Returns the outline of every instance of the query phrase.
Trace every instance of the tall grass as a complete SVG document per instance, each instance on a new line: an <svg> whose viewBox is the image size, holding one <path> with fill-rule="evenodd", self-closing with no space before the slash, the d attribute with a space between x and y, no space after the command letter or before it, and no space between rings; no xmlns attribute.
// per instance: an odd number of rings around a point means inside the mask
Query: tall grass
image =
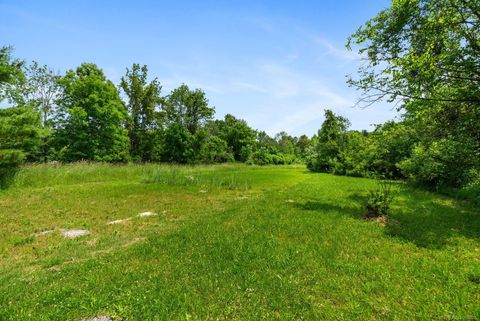
<svg viewBox="0 0 480 321"><path fill-rule="evenodd" d="M145 166L130 164L126 164L118 165L102 163L79 162L67 164L32 164L23 166L17 174L12 182L11 187L40 187L62 185L67 185L96 182L117 181L139 179L141 176Z"/></svg>
<svg viewBox="0 0 480 321"><path fill-rule="evenodd" d="M115 164L88 162L79 162L67 164L32 164L23 166L15 176L9 188L23 188L27 187L34 188L52 186L81 184L85 183L120 182L129 182L136 181L140 183L152 183L170 185L216 187L231 189L249 189L251 185L249 178L239 176L237 172L238 167L242 165L189 166L165 164Z"/></svg>
<svg viewBox="0 0 480 321"><path fill-rule="evenodd" d="M251 183L247 178L241 177L234 172L230 173L226 173L225 168L219 168L202 166L198 167L172 166L163 166L159 167L146 168L143 177L143 182L148 183L153 183L166 185L197 186L216 188L239 189L246 190L251 188Z"/></svg>

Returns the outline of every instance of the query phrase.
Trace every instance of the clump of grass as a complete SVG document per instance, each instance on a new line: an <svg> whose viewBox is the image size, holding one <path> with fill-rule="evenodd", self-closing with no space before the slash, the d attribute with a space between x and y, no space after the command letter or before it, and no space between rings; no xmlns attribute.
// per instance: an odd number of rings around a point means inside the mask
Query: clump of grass
<svg viewBox="0 0 480 321"><path fill-rule="evenodd" d="M240 177L234 173L229 174L212 172L201 168L193 168L177 166L170 166L166 167L153 168L146 170L143 176L143 182L148 183L153 183L165 185L194 186L198 186L214 188L221 188L246 190L251 188L250 182L246 179Z"/></svg>
<svg viewBox="0 0 480 321"><path fill-rule="evenodd" d="M32 236L26 236L28 237L23 237L14 239L13 241L13 245L15 246L19 246L28 244L33 242L34 241L34 237Z"/></svg>

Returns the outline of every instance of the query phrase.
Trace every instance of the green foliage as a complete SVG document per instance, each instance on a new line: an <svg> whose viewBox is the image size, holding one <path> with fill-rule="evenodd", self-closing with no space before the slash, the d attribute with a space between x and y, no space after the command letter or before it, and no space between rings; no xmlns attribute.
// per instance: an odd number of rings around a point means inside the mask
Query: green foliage
<svg viewBox="0 0 480 321"><path fill-rule="evenodd" d="M373 218L383 216L387 216L389 213L391 204L394 198L394 186L391 181L383 180L379 180L377 183L377 188L370 191L367 200L365 207L366 211L366 218Z"/></svg>
<svg viewBox="0 0 480 321"><path fill-rule="evenodd" d="M209 136L206 141L202 146L201 155L201 161L205 163L218 163L233 162L234 158L232 154L228 152L227 142L217 136Z"/></svg>
<svg viewBox="0 0 480 321"><path fill-rule="evenodd" d="M126 122L130 143L130 155L135 160L150 161L155 158L155 136L159 135L161 123L161 114L155 109L161 104L163 100L160 95L162 87L156 77L151 82L147 83L148 69L146 65L140 67L140 64L133 64L132 69L127 69L126 75L121 80L120 86L127 96L128 100L127 107L129 115Z"/></svg>
<svg viewBox="0 0 480 321"><path fill-rule="evenodd" d="M23 152L27 160L32 161L37 160L40 153L41 153L42 139L41 119L39 113L29 106L21 106L2 109L0 109L0 149L15 149Z"/></svg>
<svg viewBox="0 0 480 321"><path fill-rule="evenodd" d="M19 150L15 149L0 149L0 188L3 189L10 185L15 175L18 171L22 162L26 158L23 152Z"/></svg>
<svg viewBox="0 0 480 321"><path fill-rule="evenodd" d="M13 60L11 53L13 49L10 47L5 46L0 48L0 102L3 98L5 85L15 82L18 78L22 76L21 68L24 62L17 60Z"/></svg>
<svg viewBox="0 0 480 321"><path fill-rule="evenodd" d="M255 140L256 133L245 121L234 117L233 115L227 114L224 118L224 120L216 120L210 125L214 128L210 129L214 135L216 135L227 143L228 152L233 154L235 160L244 162L248 159L249 155L252 151Z"/></svg>
<svg viewBox="0 0 480 321"><path fill-rule="evenodd" d="M307 158L307 166L311 171L320 172L333 172L336 164L339 160L341 150L344 146L345 142L345 132L349 125L349 121L344 117L336 115L332 111L327 109L325 112L325 120L318 132L318 135L309 150Z"/></svg>
<svg viewBox="0 0 480 321"><path fill-rule="evenodd" d="M63 90L56 122L56 128L55 139L60 158L65 161L85 160L108 161L112 162L125 161L129 159L128 148L128 138L127 131L123 126L127 116L126 108L120 98L119 93L115 86L105 78L103 71L93 64L82 64L75 72L70 70L60 82Z"/></svg>
<svg viewBox="0 0 480 321"><path fill-rule="evenodd" d="M247 164L252 165L284 165L293 164L295 161L295 156L291 154L275 153L270 152L267 148L260 148L249 155L249 157L246 162Z"/></svg>
<svg viewBox="0 0 480 321"><path fill-rule="evenodd" d="M368 57L368 61L359 69L359 79L350 79L350 83L366 93L367 102L375 98L385 97L392 101L399 97L417 100L460 103L467 102L478 104L478 62L480 58L480 47L477 42L480 31L480 4L474 0L395 0L389 8L383 10L351 36L348 42L348 47L352 44L360 45L360 52Z"/></svg>
<svg viewBox="0 0 480 321"><path fill-rule="evenodd" d="M400 163L400 167L408 178L415 183L431 189L437 189L443 187L461 187L470 182L472 178L469 171L472 167L471 159L467 155L468 153L463 142L459 142L448 139L443 139L434 142L428 146L421 144L417 145L414 149L411 158L407 159Z"/></svg>
<svg viewBox="0 0 480 321"><path fill-rule="evenodd" d="M265 148L261 148L250 154L248 159L247 159L246 163L251 165L255 164L256 165L268 165L273 163L273 155L268 152Z"/></svg>
<svg viewBox="0 0 480 321"><path fill-rule="evenodd" d="M397 0L364 25L349 40L349 45L354 43L360 46L360 52L369 59L359 70L358 79L350 79L349 83L363 92L363 103L369 104L383 98L401 103L398 108L404 112L405 123L390 129L387 123L375 139L378 153L373 164L373 169L380 172L391 172L394 177L400 177L404 174L415 183L432 188L459 187L468 183L469 172L480 170L480 98L478 64L480 57L480 5L478 1L468 0L423 0L419 1Z"/></svg>
<svg viewBox="0 0 480 321"><path fill-rule="evenodd" d="M178 88L173 90L168 96L164 105L164 111L167 124L175 124L184 127L193 135L195 135L196 131L209 120L213 117L215 110L208 105L208 100L204 92L200 89L191 90L187 85L183 85Z"/></svg>
<svg viewBox="0 0 480 321"><path fill-rule="evenodd" d="M415 128L411 123L405 122L397 122L390 121L377 126L369 138L370 149L368 155L365 156L368 163L366 166L368 171L384 177L397 178L403 178L404 175L399 167L399 163L407 159L411 156L413 147L418 140Z"/></svg>
<svg viewBox="0 0 480 321"><path fill-rule="evenodd" d="M172 124L166 129L163 137L164 143L162 144L163 148L161 153L161 157L162 161L168 162L181 163L179 164L194 163L195 161L195 152L193 148L194 142L195 137L184 127L178 124Z"/></svg>

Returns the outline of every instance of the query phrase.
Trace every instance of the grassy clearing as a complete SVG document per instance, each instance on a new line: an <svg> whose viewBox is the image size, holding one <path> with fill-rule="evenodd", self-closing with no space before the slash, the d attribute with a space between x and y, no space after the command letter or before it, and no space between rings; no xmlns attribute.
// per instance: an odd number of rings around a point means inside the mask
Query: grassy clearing
<svg viewBox="0 0 480 321"><path fill-rule="evenodd" d="M119 166L92 164L74 164L55 168L43 165L23 168L12 188L0 196L0 320L77 320L94 315L107 314L131 320L255 320L259 319L394 320L469 319L480 318L480 215L476 206L431 193L403 188L392 204L392 219L386 224L361 219L363 200L375 183L370 180L309 173L302 167L249 167L236 165L201 167L177 167L153 165ZM63 239L58 231L63 228L82 228L90 230L92 234L76 239ZM159 215L145 218L135 216L141 211L152 211ZM106 225L110 220L131 219L115 225ZM39 236L35 234L47 230L55 232Z"/></svg>

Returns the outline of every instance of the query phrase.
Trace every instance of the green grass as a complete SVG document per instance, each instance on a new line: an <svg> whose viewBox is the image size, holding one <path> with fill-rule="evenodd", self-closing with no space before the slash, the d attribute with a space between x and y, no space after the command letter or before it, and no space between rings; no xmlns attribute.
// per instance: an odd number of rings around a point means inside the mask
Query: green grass
<svg viewBox="0 0 480 321"><path fill-rule="evenodd" d="M175 167L163 165L127 165L74 164L58 167L41 165L22 168L12 187L0 196L0 320L74 320L106 314L128 320L415 320L480 319L480 212L475 205L432 193L402 187L392 206L392 214L387 224L361 219L364 198L375 184L372 180L310 173L300 166L270 167L250 167L239 165L191 167ZM63 239L58 231L64 228L86 228L92 234L76 239ZM134 217L141 211L154 211L158 216L142 218ZM129 217L133 219L117 225L107 225L106 222ZM56 231L39 237L34 234L47 230Z"/></svg>

